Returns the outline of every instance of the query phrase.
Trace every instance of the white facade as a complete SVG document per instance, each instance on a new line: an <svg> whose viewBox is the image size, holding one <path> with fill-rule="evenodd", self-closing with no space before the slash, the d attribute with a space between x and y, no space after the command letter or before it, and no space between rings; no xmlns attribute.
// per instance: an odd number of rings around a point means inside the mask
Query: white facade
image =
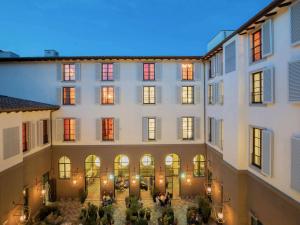
<svg viewBox="0 0 300 225"><path fill-rule="evenodd" d="M208 83L214 83L222 79L224 83L224 104L206 105L207 117L219 119L223 119L224 123L224 144L222 152L224 160L234 167L240 170L248 170L265 181L296 200L300 202L300 193L291 187L291 172L292 168L291 163L291 142L293 136L300 134L300 108L299 103L295 103L289 102L289 83L288 66L290 62L300 60L300 49L299 45L291 45L291 17L289 7L279 10L276 15L270 17L273 29L271 42L273 46L273 52L268 56L256 62L252 63L250 58L251 54L250 43L249 39L252 33L261 28L261 25L256 25L255 29L243 35L236 35L225 43L223 45L223 51L232 41L236 41L236 70L208 80L208 67L206 78ZM268 129L273 133L273 142L272 155L270 160L271 166L271 171L270 175L264 175L261 170L251 165L250 151L251 141L250 142L249 126ZM250 77L253 72L262 71L267 68L273 68L274 74L274 101L270 104L251 104L251 82ZM224 72L226 66L224 62ZM225 61L225 55L222 60Z"/></svg>

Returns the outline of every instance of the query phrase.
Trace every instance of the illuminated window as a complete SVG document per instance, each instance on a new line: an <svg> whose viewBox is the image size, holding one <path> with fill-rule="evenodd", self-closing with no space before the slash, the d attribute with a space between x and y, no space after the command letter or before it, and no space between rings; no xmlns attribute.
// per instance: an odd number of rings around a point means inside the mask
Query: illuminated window
<svg viewBox="0 0 300 225"><path fill-rule="evenodd" d="M114 87L110 87L112 86L108 87L102 87L101 90L101 103L104 104L114 104Z"/></svg>
<svg viewBox="0 0 300 225"><path fill-rule="evenodd" d="M66 105L75 105L75 87L63 87L63 104Z"/></svg>
<svg viewBox="0 0 300 225"><path fill-rule="evenodd" d="M152 161L153 163L151 155L144 155L141 160L143 166L150 166L153 164Z"/></svg>
<svg viewBox="0 0 300 225"><path fill-rule="evenodd" d="M156 130L156 119L154 118L148 118L148 140L155 140L156 138L156 134L155 136Z"/></svg>
<svg viewBox="0 0 300 225"><path fill-rule="evenodd" d="M193 74L193 64L182 64L182 80L192 80L194 79Z"/></svg>
<svg viewBox="0 0 300 225"><path fill-rule="evenodd" d="M262 72L257 72L252 74L252 98L251 102L254 103L262 103L263 99L262 100L263 92L263 77Z"/></svg>
<svg viewBox="0 0 300 225"><path fill-rule="evenodd" d="M252 34L252 61L254 62L259 60L262 59L262 43L261 30L260 30L256 31L256 32Z"/></svg>
<svg viewBox="0 0 300 225"><path fill-rule="evenodd" d="M155 87L153 86L144 86L143 89L143 104L155 104Z"/></svg>
<svg viewBox="0 0 300 225"><path fill-rule="evenodd" d="M102 76L101 74L102 81L113 81L113 63L103 63L102 66Z"/></svg>
<svg viewBox="0 0 300 225"><path fill-rule="evenodd" d="M114 139L114 119L112 118L103 118L102 121L102 140L105 141L113 141Z"/></svg>
<svg viewBox="0 0 300 225"><path fill-rule="evenodd" d="M62 179L69 179L71 176L71 163L69 158L65 156L62 156L59 160L59 178Z"/></svg>
<svg viewBox="0 0 300 225"><path fill-rule="evenodd" d="M192 86L183 86L182 89L182 104L194 104L194 87Z"/></svg>
<svg viewBox="0 0 300 225"><path fill-rule="evenodd" d="M253 128L253 134L252 155L252 165L257 166L255 167L261 168L261 162L262 144L262 129L257 128Z"/></svg>
<svg viewBox="0 0 300 225"><path fill-rule="evenodd" d="M43 123L43 144L45 144L49 143L49 138L48 129L49 123L48 125L48 120L44 120L42 121Z"/></svg>
<svg viewBox="0 0 300 225"><path fill-rule="evenodd" d="M89 155L85 160L85 176L90 178L94 177L95 178L100 176L100 167L101 165L100 158L95 155Z"/></svg>
<svg viewBox="0 0 300 225"><path fill-rule="evenodd" d="M64 141L75 141L76 133L76 120L74 119L64 119Z"/></svg>
<svg viewBox="0 0 300 225"><path fill-rule="evenodd" d="M210 84L208 86L208 104L213 104L213 95L214 85Z"/></svg>
<svg viewBox="0 0 300 225"><path fill-rule="evenodd" d="M123 168L128 166L129 164L129 158L125 155L121 155L119 161L120 167Z"/></svg>
<svg viewBox="0 0 300 225"><path fill-rule="evenodd" d="M146 80L150 80L154 81L155 79L155 64L153 63L144 63L143 66L143 80L148 81Z"/></svg>
<svg viewBox="0 0 300 225"><path fill-rule="evenodd" d="M66 81L75 81L76 79L75 72L76 74L75 70L76 72L75 68L75 64L64 64L63 67L63 80Z"/></svg>
<svg viewBox="0 0 300 225"><path fill-rule="evenodd" d="M194 118L192 117L182 117L182 128L183 140L193 140L194 136L193 132L194 130Z"/></svg>
<svg viewBox="0 0 300 225"><path fill-rule="evenodd" d="M205 176L205 157L201 154L197 155L193 158L194 169L193 172L194 176L198 177L203 176Z"/></svg>
<svg viewBox="0 0 300 225"><path fill-rule="evenodd" d="M22 146L23 152L25 152L29 149L28 142L28 125L30 124L26 123L22 123Z"/></svg>

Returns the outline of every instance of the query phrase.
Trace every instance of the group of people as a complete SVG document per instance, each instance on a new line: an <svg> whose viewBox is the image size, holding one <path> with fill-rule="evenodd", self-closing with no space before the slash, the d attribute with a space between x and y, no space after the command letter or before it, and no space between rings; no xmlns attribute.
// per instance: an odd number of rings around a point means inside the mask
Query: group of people
<svg viewBox="0 0 300 225"><path fill-rule="evenodd" d="M154 199L154 200L158 206L159 205L163 207L172 205L171 204L171 199L172 197L170 193L168 191L167 194L161 193L157 193Z"/></svg>
<svg viewBox="0 0 300 225"><path fill-rule="evenodd" d="M113 202L113 194L111 193L104 192L102 198L102 205L104 206L111 205Z"/></svg>

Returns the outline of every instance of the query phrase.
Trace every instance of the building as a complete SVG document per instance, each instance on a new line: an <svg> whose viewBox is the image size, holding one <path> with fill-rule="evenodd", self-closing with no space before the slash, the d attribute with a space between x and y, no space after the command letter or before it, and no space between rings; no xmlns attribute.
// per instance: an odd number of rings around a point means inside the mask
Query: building
<svg viewBox="0 0 300 225"><path fill-rule="evenodd" d="M131 193L150 198L151 188L172 193L174 198L206 194L211 196L214 206L214 216L229 225L262 224L272 225L282 224L297 225L300 220L300 106L300 63L300 1L275 0L235 31L226 33L221 40L215 38L209 45L210 52L203 56L112 57L108 56L83 57L61 57L48 51L46 57L20 57L0 58L0 94L57 105L61 108L51 108L51 143L37 153L30 151L23 156L26 160L26 154L41 155L50 164L43 172L29 171L24 175L30 180L41 180L44 173L49 172L49 189L41 189L40 192L49 190L50 198L76 197L80 188L85 188L91 201L98 199L103 192L113 192L118 200ZM5 161L8 166L3 168L2 173L8 174L12 165ZM27 185L18 183L19 195ZM4 111L1 116L12 118L12 114ZM42 201L47 201L46 197L42 196ZM7 208L0 215L5 215Z"/></svg>

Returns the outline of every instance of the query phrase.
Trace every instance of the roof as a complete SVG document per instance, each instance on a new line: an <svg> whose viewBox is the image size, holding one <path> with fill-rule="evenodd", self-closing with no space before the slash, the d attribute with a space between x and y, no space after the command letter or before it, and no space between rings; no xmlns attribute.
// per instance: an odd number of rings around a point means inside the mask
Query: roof
<svg viewBox="0 0 300 225"><path fill-rule="evenodd" d="M0 58L0 62L30 62L41 61L45 62L50 61L50 62L55 61L79 61L86 60L90 61L107 60L114 60L118 61L131 60L180 60L200 60L203 58L200 56L56 56L52 57L24 57L4 58Z"/></svg>
<svg viewBox="0 0 300 225"><path fill-rule="evenodd" d="M28 111L32 111L51 110L58 110L60 107L57 105L53 105L39 102L28 100L0 95L0 113L3 112L17 112L21 111L23 112Z"/></svg>
<svg viewBox="0 0 300 225"><path fill-rule="evenodd" d="M221 42L211 50L204 56L203 55L203 59L207 59L222 49L223 44L229 40L233 37L238 34L242 35L248 33L243 31L247 30L251 30L254 29L252 25L255 24L259 24L264 22L263 16L267 18L276 14L276 12L270 12L278 7L280 7L279 8L287 6L291 4L291 0L273 0L271 3L261 10L255 15L242 25L230 35Z"/></svg>

